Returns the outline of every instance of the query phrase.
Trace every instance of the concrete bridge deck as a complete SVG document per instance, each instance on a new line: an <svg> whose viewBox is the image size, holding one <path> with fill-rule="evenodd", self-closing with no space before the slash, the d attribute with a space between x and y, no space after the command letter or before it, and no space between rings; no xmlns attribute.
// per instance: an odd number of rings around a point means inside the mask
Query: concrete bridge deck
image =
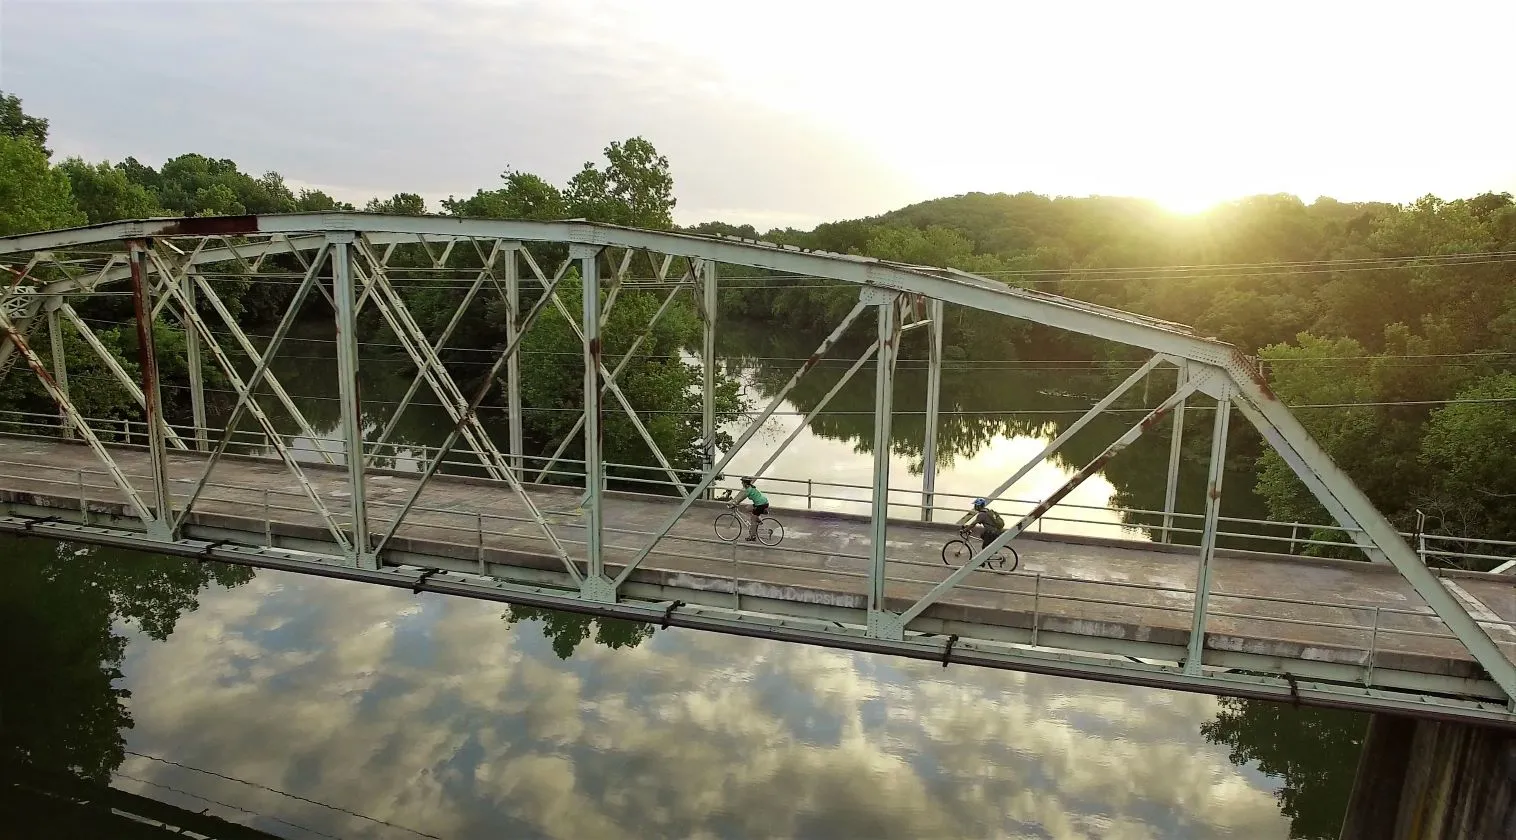
<svg viewBox="0 0 1516 840"><path fill-rule="evenodd" d="M1206 665L1471 697L1499 697L1472 658L1392 568L1356 562L1222 551L1214 564L1205 658ZM1189 635L1197 559L1194 547L1028 533L1015 542L1022 564L1014 574L977 572L912 624L915 630L1170 662L1181 658ZM780 547L718 542L711 526L720 504L701 502L691 509L627 581L626 597L678 600L774 614L855 622L866 607L867 517L775 508L787 531ZM386 563L437 567L537 585L573 585L519 499L499 482L439 475L427 487L386 552ZM197 503L184 535L204 539L234 538L244 544L329 552L335 547L329 531L284 465L273 459L226 456L216 465L210 485ZM67 441L0 437L0 498L12 513L80 521L126 527L135 522L105 470L87 447ZM888 608L902 611L952 571L941 562L941 545L954 534L950 525L892 521L888 538ZM605 555L608 573L617 573L674 509L670 499L614 493L605 497ZM1441 578L1512 658L1516 655L1516 580L1490 574L1447 572ZM583 526L572 489L533 486L530 493L572 555L583 553ZM382 533L416 484L413 474L372 470L368 482L371 530ZM305 464L304 474L339 521L350 514L345 469ZM185 499L204 469L205 455L175 451L169 455L169 474L176 500ZM152 488L146 451L115 446L111 452L137 488Z"/></svg>

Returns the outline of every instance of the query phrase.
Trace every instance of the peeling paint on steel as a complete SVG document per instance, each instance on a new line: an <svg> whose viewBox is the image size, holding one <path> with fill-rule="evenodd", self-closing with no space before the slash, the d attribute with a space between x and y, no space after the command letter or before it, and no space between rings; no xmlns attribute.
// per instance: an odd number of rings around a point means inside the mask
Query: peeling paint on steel
<svg viewBox="0 0 1516 840"><path fill-rule="evenodd" d="M189 217L173 221L160 230L160 236L205 236L246 234L259 232L259 217L255 215L241 215L239 216L221 216Z"/></svg>

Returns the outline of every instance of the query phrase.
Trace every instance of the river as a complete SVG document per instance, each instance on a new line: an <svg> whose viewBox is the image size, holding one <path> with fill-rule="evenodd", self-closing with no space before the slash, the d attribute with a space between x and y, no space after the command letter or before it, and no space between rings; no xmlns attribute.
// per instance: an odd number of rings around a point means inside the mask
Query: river
<svg viewBox="0 0 1516 840"><path fill-rule="evenodd" d="M1364 716L928 663L685 631L594 623L561 614L512 614L497 605L325 580L31 541L0 544L15 577L4 587L7 661L0 693L0 729L10 750L197 813L203 810L278 837L815 838L1335 838L1356 762ZM991 488L1051 437L1050 414L1006 416L1011 408L1051 412L1091 401L1057 371L1016 369L988 377L982 368L945 375L942 492L972 494ZM867 367L767 474L866 485L871 474L870 419L851 412L872 407L873 374ZM1142 536L1107 506L1160 507L1167 442L1158 440L1079 489L1062 530ZM275 369L325 434L335 413L331 344L305 332ZM799 338L735 331L722 356L760 406L793 363ZM893 460L902 511L919 485L918 369L902 366ZM1054 459L1029 475L1014 496L1049 490L1137 415L1109 420L1068 462ZM395 399L410 379L403 363L365 360L365 400ZM1259 513L1244 466L1229 475L1227 514ZM421 409L404 430L410 440L440 439L446 425L439 412ZM826 368L781 411L807 410L841 368ZM790 412L776 417L753 445L772 447L800 420ZM1196 510L1203 466L1186 463L1182 508ZM730 474L755 468L763 450L734 459ZM794 484L775 506L805 504ZM843 509L863 502L812 499L812 505ZM830 493L862 500L867 491Z"/></svg>

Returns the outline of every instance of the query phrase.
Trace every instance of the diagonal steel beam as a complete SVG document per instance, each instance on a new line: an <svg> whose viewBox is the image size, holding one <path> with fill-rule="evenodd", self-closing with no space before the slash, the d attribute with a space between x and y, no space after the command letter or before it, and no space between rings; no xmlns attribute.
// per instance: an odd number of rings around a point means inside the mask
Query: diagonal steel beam
<svg viewBox="0 0 1516 840"><path fill-rule="evenodd" d="M199 289L205 300L216 313L244 354L256 365L261 361L262 356L204 276L197 269L195 260L212 261L205 258L207 254L218 254L222 252L203 247L204 241L187 255L171 242L159 241L178 257L174 265L159 257L164 263L174 266L171 279L180 281L190 295L168 296L164 300L175 299L196 311L194 290ZM289 395L278 378L272 371L267 371L263 380L297 426L300 433L309 439L318 441L320 437ZM296 247L297 242L286 240L287 251L259 251L259 259L269 253L292 253L309 274L312 265ZM316 451L326 464L335 465L336 461L324 447L317 446ZM326 247L324 236L313 240L313 250L323 254ZM335 310L335 302L319 282L316 287ZM237 253L228 242L231 253ZM205 340L214 341L213 337Z"/></svg>
<svg viewBox="0 0 1516 840"><path fill-rule="evenodd" d="M51 306L46 309L46 314L52 359L52 372L59 389L65 396L69 396L69 388L66 355L66 344L61 315L57 306ZM71 439L75 436L72 424L65 415L61 420L60 431L65 439Z"/></svg>
<svg viewBox="0 0 1516 840"><path fill-rule="evenodd" d="M1204 384L1211 377L1203 375L1185 383L1168 398L1073 476L1024 517L975 554L956 571L921 598L911 607L901 614L898 627L902 629L976 569L986 560L1022 533L1086 480L1095 474L1113 457L1132 443L1172 410L1175 405Z"/></svg>
<svg viewBox="0 0 1516 840"><path fill-rule="evenodd" d="M492 275L493 266L497 259L502 245L497 241L485 263L485 267L476 277L435 343L431 345L431 354L436 355L444 348L487 278ZM424 371L418 370L391 418L373 444L374 451L368 456L367 465L372 466L374 460L378 455L378 451L388 440L397 427L403 414L410 404L425 379Z"/></svg>
<svg viewBox="0 0 1516 840"><path fill-rule="evenodd" d="M647 327L638 335L606 379L606 384L615 382L645 340L650 337L653 329L670 307L677 296L685 287L679 286L670 291L656 312L651 318ZM556 464L575 437L585 425L585 415L581 413L573 427L566 433L548 461L539 471L533 482L540 483Z"/></svg>
<svg viewBox="0 0 1516 840"><path fill-rule="evenodd" d="M793 441L809 428L810 424L826 407L836 395L869 360L873 358L879 348L878 342L870 344L866 349L826 394L817 403L781 444L769 454L768 458L751 473L755 478L763 476L768 468L774 463Z"/></svg>
<svg viewBox="0 0 1516 840"><path fill-rule="evenodd" d="M688 495L678 473L662 452L661 449L643 424L635 409L620 388L610 376L602 361L597 361L598 373L604 383L604 389L609 391L621 406L631 423L671 482L683 497ZM581 343L587 342L583 329L562 301L560 296L555 292L548 296Z"/></svg>
<svg viewBox="0 0 1516 840"><path fill-rule="evenodd" d="M541 313L546 310L550 295L564 279L572 261L568 260L548 286L548 294L544 294L533 306L522 323L521 330L514 336L486 374L478 390L468 404L464 412L465 418L474 417L493 386L498 375L509 357L517 353L522 338ZM377 558L394 535L454 444L462 433L466 423L458 422L439 448L437 456L428 462L415 487L374 549L374 554ZM534 520L542 527L551 545L573 579L582 583L583 577L568 555L566 550L547 525L544 517L519 482L507 470L506 481L517 494Z"/></svg>
<svg viewBox="0 0 1516 840"><path fill-rule="evenodd" d="M137 516L145 525L150 526L154 518L152 513L140 494L117 464L74 405L62 391L6 313L4 307L0 305L0 331L19 355L38 377L44 388L65 417L77 428L87 444L105 467Z"/></svg>
<svg viewBox="0 0 1516 840"><path fill-rule="evenodd" d="M1391 563L1503 691L1516 705L1516 664L1506 657L1491 637L1429 568L1383 515L1287 410L1254 380L1233 375L1233 383L1239 388L1233 403L1263 435L1339 523L1372 559Z"/></svg>
<svg viewBox="0 0 1516 840"><path fill-rule="evenodd" d="M771 399L769 403L734 442L730 448L702 477L653 537L621 571L612 584L618 588L645 559L685 513L706 491L735 456L779 407L805 374L811 370L842 336L865 309L874 304L861 294L860 300L844 317L841 322L823 341L813 353Z"/></svg>
<svg viewBox="0 0 1516 840"><path fill-rule="evenodd" d="M1066 429L985 498L990 501L997 500L1017 482L1054 453L1075 434L1103 413L1117 400L1155 369L1165 358L1161 355L1155 355Z"/></svg>
<svg viewBox="0 0 1516 840"><path fill-rule="evenodd" d="M259 360L252 375L245 382L217 342L205 321L193 309L187 312L238 394L238 400L219 441L207 460L206 468L189 496L174 525L174 531L178 530L209 482L215 467L232 439L244 411L251 413L263 429L270 442L322 519L345 554L353 549L342 528L308 480L279 433L257 403L255 392L316 281L330 251L323 247L316 257L271 338L266 352ZM178 285L169 285L169 294L180 294ZM209 298L215 293L207 288Z"/></svg>
<svg viewBox="0 0 1516 840"><path fill-rule="evenodd" d="M371 272L355 265L355 272L364 286L365 295L370 295L384 320L418 368L419 377L430 386L453 423L466 422L463 435L491 477L503 481L503 472L507 470L504 457L494 445L488 433L476 417L465 419L466 400L400 297L391 284L384 268L376 262L371 249L360 239L357 243L357 252L368 260Z"/></svg>
<svg viewBox="0 0 1516 840"><path fill-rule="evenodd" d="M73 326L82 339L102 362L107 369L133 400L146 412L147 406L146 397L141 388L125 370L117 359L70 304L65 301L58 306L58 310ZM180 450L189 448L171 428L167 430L169 442Z"/></svg>
<svg viewBox="0 0 1516 840"><path fill-rule="evenodd" d="M549 461L537 474L534 483L540 483L556 463L577 434L585 425L588 408L580 412L575 424L565 435ZM616 298L621 286L620 281L614 280L611 290L604 305L599 307L599 315L597 319L598 329L603 330L613 310ZM652 325L658 320L656 316L638 338L638 342L651 333ZM624 261L622 269L624 271L632 251L627 251L628 259ZM582 269L582 274L588 277L588 269ZM613 381L615 377L613 373L606 381ZM566 312L561 304L558 308L560 312ZM585 500L581 496L580 503ZM598 263L595 268L598 272ZM583 340L581 332L581 344Z"/></svg>
<svg viewBox="0 0 1516 840"><path fill-rule="evenodd" d="M230 335L242 351L256 366L263 365L267 354L256 349L205 278L195 273L193 279L204 300L208 302L221 320L229 329ZM322 437L317 433L280 382L276 375L264 365L265 371L260 381L268 386L270 391L296 424L301 434L312 440L318 440ZM325 448L317 446L317 453L327 464L334 465L335 460ZM215 333L203 337L208 344L216 341Z"/></svg>

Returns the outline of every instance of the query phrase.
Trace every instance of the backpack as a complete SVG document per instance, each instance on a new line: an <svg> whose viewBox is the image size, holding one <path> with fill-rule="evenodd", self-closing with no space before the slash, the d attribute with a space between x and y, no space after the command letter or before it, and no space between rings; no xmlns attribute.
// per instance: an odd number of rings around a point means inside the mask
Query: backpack
<svg viewBox="0 0 1516 840"><path fill-rule="evenodd" d="M1005 523L1001 515L991 509L986 508L986 513L988 513L993 523L994 529L997 531L1005 531Z"/></svg>

